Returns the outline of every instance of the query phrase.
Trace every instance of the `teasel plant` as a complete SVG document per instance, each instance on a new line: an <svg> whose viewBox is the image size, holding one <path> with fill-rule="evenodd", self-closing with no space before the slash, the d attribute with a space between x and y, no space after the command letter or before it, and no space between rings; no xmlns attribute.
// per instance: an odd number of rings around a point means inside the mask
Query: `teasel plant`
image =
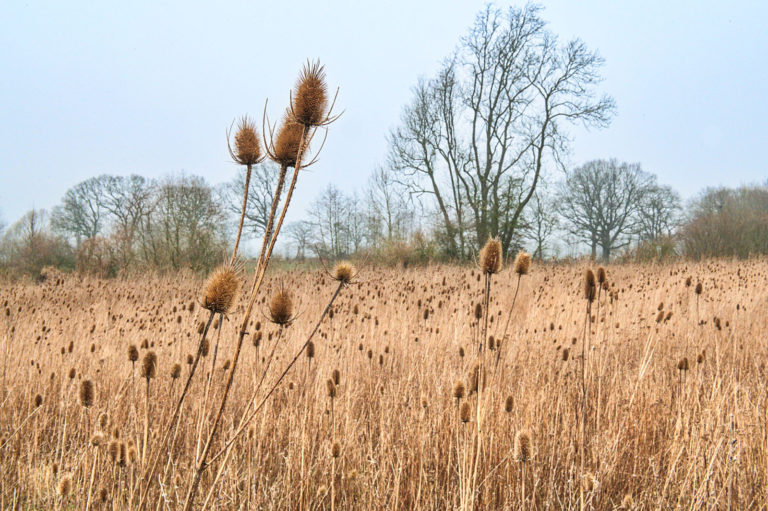
<svg viewBox="0 0 768 511"><path fill-rule="evenodd" d="M500 338L503 346L507 344L507 333L514 309L519 290L522 277L529 274L531 263L531 255L523 250L521 250L516 257L513 266L513 272L517 275L515 291L512 302L510 306L505 324L504 329ZM501 354L501 349L497 348L497 353L496 364L498 365Z"/></svg>
<svg viewBox="0 0 768 511"><path fill-rule="evenodd" d="M266 115L266 104L263 118L270 140L266 143L267 155L281 165L281 176L293 164L293 171L279 216L276 216L282 193L282 188L286 176L280 177L274 194L251 289L238 334L231 363L218 407L205 444L193 471L192 479L184 503L184 510L192 510L203 472L211 465L208 459L228 401L250 319L274 249L293 195L300 171L316 162L325 140L312 159L305 163L305 158L311 143L319 129L324 129L339 117L333 113L336 97L329 103L324 67L318 62L306 62L290 98L289 107L284 116L279 131L269 125ZM288 365L278 380L264 399L269 397L282 380L306 347L310 336L293 360ZM321 322L344 283L340 282L336 292L321 317Z"/></svg>
<svg viewBox="0 0 768 511"><path fill-rule="evenodd" d="M589 337L592 306L597 294L597 287L595 275L591 269L587 269L582 280L583 293L586 303L586 307L584 329L582 333L581 379L581 403L580 426L580 439L579 443L580 459L580 478L583 483L585 476L585 454L587 399L587 386L586 373L589 345ZM580 484L580 509L584 510L584 489L583 484Z"/></svg>

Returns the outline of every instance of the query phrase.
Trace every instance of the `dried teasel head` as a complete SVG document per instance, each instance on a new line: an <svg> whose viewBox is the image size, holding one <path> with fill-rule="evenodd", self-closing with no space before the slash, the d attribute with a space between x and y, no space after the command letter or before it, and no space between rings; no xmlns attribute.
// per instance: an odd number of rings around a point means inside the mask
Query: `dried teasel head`
<svg viewBox="0 0 768 511"><path fill-rule="evenodd" d="M593 302L596 296L596 281L594 273L590 268L585 271L583 282L584 297L589 303Z"/></svg>
<svg viewBox="0 0 768 511"><path fill-rule="evenodd" d="M129 346L128 351L128 357L129 361L133 363L137 361L139 357L139 352L136 346L136 345L133 344Z"/></svg>
<svg viewBox="0 0 768 511"><path fill-rule="evenodd" d="M514 449L514 456L516 460L523 463L531 459L532 451L531 434L526 430L519 430L515 436Z"/></svg>
<svg viewBox="0 0 768 511"><path fill-rule="evenodd" d="M179 363L175 363L172 367L170 375L173 380L175 380L179 378L181 373L181 364Z"/></svg>
<svg viewBox="0 0 768 511"><path fill-rule="evenodd" d="M94 388L92 380L83 380L80 385L79 394L80 404L86 408L90 408L93 404L94 396Z"/></svg>
<svg viewBox="0 0 768 511"><path fill-rule="evenodd" d="M530 270L531 260L531 255L525 251L521 250L517 255L514 264L513 268L515 273L521 276L528 274Z"/></svg>
<svg viewBox="0 0 768 511"><path fill-rule="evenodd" d="M598 283L602 286L607 280L607 276L605 268L601 266L599 266L597 271L597 275L596 275Z"/></svg>
<svg viewBox="0 0 768 511"><path fill-rule="evenodd" d="M72 488L73 484L71 475L67 474L60 479L57 489L58 492L61 497L66 498L72 493Z"/></svg>
<svg viewBox="0 0 768 511"><path fill-rule="evenodd" d="M294 120L289 113L285 114L276 135L270 153L270 158L284 168L296 166L299 151L305 131L304 126ZM306 147L301 151L306 153Z"/></svg>
<svg viewBox="0 0 768 511"><path fill-rule="evenodd" d="M253 165L258 163L261 159L261 144L254 124L246 115L239 120L234 139L234 151L230 146L230 153L234 161L243 165Z"/></svg>
<svg viewBox="0 0 768 511"><path fill-rule="evenodd" d="M701 295L702 291L703 291L703 287L701 282L698 282L695 287L695 294L700 295Z"/></svg>
<svg viewBox="0 0 768 511"><path fill-rule="evenodd" d="M324 67L317 61L313 63L306 62L301 72L292 96L292 113L296 122L308 127L321 125L326 121L328 98Z"/></svg>
<svg viewBox="0 0 768 511"><path fill-rule="evenodd" d="M141 377L149 380L156 377L157 367L157 357L154 351L148 351L144 356L142 360L141 373Z"/></svg>
<svg viewBox="0 0 768 511"><path fill-rule="evenodd" d="M465 423L469 422L471 410L469 402L465 401L462 405L460 409L460 420L464 423Z"/></svg>
<svg viewBox="0 0 768 511"><path fill-rule="evenodd" d="M35 408L39 408L43 403L43 398L41 394L36 394L33 402Z"/></svg>
<svg viewBox="0 0 768 511"><path fill-rule="evenodd" d="M495 274L500 272L502 267L502 260L503 256L501 242L496 238L490 238L479 252L479 265L483 272L487 274Z"/></svg>
<svg viewBox="0 0 768 511"><path fill-rule="evenodd" d="M464 397L465 393L465 388L464 384L461 380L457 380L454 384L453 389L453 397L458 400L462 399Z"/></svg>
<svg viewBox="0 0 768 511"><path fill-rule="evenodd" d="M352 264L348 262L342 261L337 264L334 268L332 275L334 279L339 282L344 284L348 284L355 278L356 274L356 269Z"/></svg>
<svg viewBox="0 0 768 511"><path fill-rule="evenodd" d="M227 263L217 268L209 278L205 285L201 300L202 307L214 313L225 314L229 311L235 299L240 287L240 281L237 270L231 265Z"/></svg>
<svg viewBox="0 0 768 511"><path fill-rule="evenodd" d="M276 324L283 326L289 324L293 319L293 303L290 295L287 290L284 289L277 292L272 299L269 306L269 316L271 321Z"/></svg>

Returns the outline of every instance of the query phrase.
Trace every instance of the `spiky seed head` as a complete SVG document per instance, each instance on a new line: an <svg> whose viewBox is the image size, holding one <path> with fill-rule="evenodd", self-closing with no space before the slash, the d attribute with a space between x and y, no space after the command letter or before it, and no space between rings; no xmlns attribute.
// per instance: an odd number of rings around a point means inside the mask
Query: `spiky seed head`
<svg viewBox="0 0 768 511"><path fill-rule="evenodd" d="M129 346L128 351L128 357L129 361L133 363L137 361L139 357L139 352L137 346L133 344Z"/></svg>
<svg viewBox="0 0 768 511"><path fill-rule="evenodd" d="M237 163L244 165L253 165L259 162L261 155L261 144L253 122L245 115L239 120L235 137L235 150L232 156Z"/></svg>
<svg viewBox="0 0 768 511"><path fill-rule="evenodd" d="M349 284L354 277L356 272L354 267L351 263L343 261L336 265L333 271L333 279L344 284Z"/></svg>
<svg viewBox="0 0 768 511"><path fill-rule="evenodd" d="M144 356L142 360L141 377L148 380L156 377L157 365L157 357L154 351L148 351Z"/></svg>
<svg viewBox="0 0 768 511"><path fill-rule="evenodd" d="M505 401L505 410L507 413L511 413L513 409L514 404L514 400L512 395L508 395Z"/></svg>
<svg viewBox="0 0 768 511"><path fill-rule="evenodd" d="M106 436L103 432L99 431L96 431L91 437L90 441L91 445L97 447L103 444L106 440Z"/></svg>
<svg viewBox="0 0 768 511"><path fill-rule="evenodd" d="M201 305L206 309L214 313L225 314L229 311L234 301L240 286L240 280L235 269L228 263L221 266L215 270L206 283L201 300Z"/></svg>
<svg viewBox="0 0 768 511"><path fill-rule="evenodd" d="M701 282L698 282L695 287L695 293L700 296L703 290L703 287Z"/></svg>
<svg viewBox="0 0 768 511"><path fill-rule="evenodd" d="M72 490L72 479L71 475L67 474L60 479L57 489L58 492L61 497L66 498L71 494Z"/></svg>
<svg viewBox="0 0 768 511"><path fill-rule="evenodd" d="M467 423L470 419L470 415L471 411L469 402L465 401L462 405L460 409L460 418L463 423Z"/></svg>
<svg viewBox="0 0 768 511"><path fill-rule="evenodd" d="M482 305L482 304L478 302L475 306L474 311L474 316L476 320L478 320L482 319L483 312Z"/></svg>
<svg viewBox="0 0 768 511"><path fill-rule="evenodd" d="M338 369L334 369L332 373L332 377L334 384L338 386L340 383L340 372Z"/></svg>
<svg viewBox="0 0 768 511"><path fill-rule="evenodd" d="M583 282L584 296L586 300L590 303L594 301L596 293L596 285L594 272L590 268L585 271Z"/></svg>
<svg viewBox="0 0 768 511"><path fill-rule="evenodd" d="M597 270L597 280L600 285L604 284L607 280L607 276L605 268L603 266L599 266Z"/></svg>
<svg viewBox="0 0 768 511"><path fill-rule="evenodd" d="M116 440L112 440L108 445L107 451L110 459L113 463L117 463L119 456L119 442Z"/></svg>
<svg viewBox="0 0 768 511"><path fill-rule="evenodd" d="M341 453L341 447L339 443L335 442L332 446L332 450L331 454L334 459L339 457Z"/></svg>
<svg viewBox="0 0 768 511"><path fill-rule="evenodd" d="M119 450L118 465L122 467L125 466L127 458L127 450L126 445L124 442L120 442L119 446Z"/></svg>
<svg viewBox="0 0 768 511"><path fill-rule="evenodd" d="M308 127L321 125L325 120L328 101L324 67L318 62L304 64L293 94L293 116L297 122Z"/></svg>
<svg viewBox="0 0 768 511"><path fill-rule="evenodd" d="M92 380L83 380L80 385L79 396L80 402L83 407L89 408L92 406L94 397L94 386Z"/></svg>
<svg viewBox="0 0 768 511"><path fill-rule="evenodd" d="M315 354L315 346L313 342L309 341L307 344L306 350L306 354L309 359L310 359L314 358Z"/></svg>
<svg viewBox="0 0 768 511"><path fill-rule="evenodd" d="M680 359L677 365L678 370L683 371L688 371L689 369L689 362L687 358L688 357L682 357L684 358Z"/></svg>
<svg viewBox="0 0 768 511"><path fill-rule="evenodd" d="M180 377L181 371L181 364L177 363L175 363L172 367L170 375L173 380L177 379Z"/></svg>
<svg viewBox="0 0 768 511"><path fill-rule="evenodd" d="M273 160L284 168L291 167L295 167L304 131L304 127L292 119L289 113L286 113L277 132L271 156Z"/></svg>
<svg viewBox="0 0 768 511"><path fill-rule="evenodd" d="M515 436L514 451L514 456L516 460L523 463L530 460L532 453L531 434L526 430L519 430Z"/></svg>
<svg viewBox="0 0 768 511"><path fill-rule="evenodd" d="M464 384L461 380L457 380L454 384L453 391L453 397L458 400L463 398L465 394L465 388Z"/></svg>
<svg viewBox="0 0 768 511"><path fill-rule="evenodd" d="M565 348L562 352L562 360L563 362L567 362L569 358L569 354L570 354L569 348Z"/></svg>
<svg viewBox="0 0 768 511"><path fill-rule="evenodd" d="M688 276L685 281L685 287L690 287L692 283L692 278L689 276Z"/></svg>
<svg viewBox="0 0 768 511"><path fill-rule="evenodd" d="M99 494L98 494L100 502L102 503L106 503L108 499L108 491L105 487L101 487L99 490Z"/></svg>
<svg viewBox="0 0 768 511"><path fill-rule="evenodd" d="M525 251L521 250L517 255L514 264L514 272L519 275L526 275L530 272L531 259L531 255Z"/></svg>
<svg viewBox="0 0 768 511"><path fill-rule="evenodd" d="M36 394L33 401L34 405L35 408L39 408L43 403L43 398L41 394Z"/></svg>
<svg viewBox="0 0 768 511"><path fill-rule="evenodd" d="M489 274L495 274L500 272L502 267L502 262L503 256L501 242L496 238L490 238L485 245L480 251L479 256L479 264L484 273Z"/></svg>
<svg viewBox="0 0 768 511"><path fill-rule="evenodd" d="M279 290L273 297L270 303L269 309L270 319L273 323L280 325L285 325L291 322L293 311L293 305L291 297L287 290Z"/></svg>
<svg viewBox="0 0 768 511"><path fill-rule="evenodd" d="M336 398L337 389L336 391L336 386L333 380L334 379L328 379L326 383L327 391L327 395L332 399Z"/></svg>

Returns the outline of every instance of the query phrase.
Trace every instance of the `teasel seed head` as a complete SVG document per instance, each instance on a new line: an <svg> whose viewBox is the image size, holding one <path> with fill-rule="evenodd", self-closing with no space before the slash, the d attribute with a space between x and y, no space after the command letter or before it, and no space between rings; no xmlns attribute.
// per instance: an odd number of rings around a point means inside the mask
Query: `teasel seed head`
<svg viewBox="0 0 768 511"><path fill-rule="evenodd" d="M106 440L106 436L103 432L99 431L96 431L91 437L90 441L91 445L97 447L103 444Z"/></svg>
<svg viewBox="0 0 768 511"><path fill-rule="evenodd" d="M170 375L173 380L175 380L179 378L181 373L181 364L177 363L175 363L172 367Z"/></svg>
<svg viewBox="0 0 768 511"><path fill-rule="evenodd" d="M490 238L485 245L480 251L479 256L479 264L484 273L489 274L495 274L500 272L502 268L502 262L503 256L501 244L498 238Z"/></svg>
<svg viewBox="0 0 768 511"><path fill-rule="evenodd" d="M229 311L235 299L240 286L240 280L234 267L228 263L226 263L215 270L206 283L201 300L202 307L214 313L225 314Z"/></svg>
<svg viewBox="0 0 768 511"><path fill-rule="evenodd" d="M464 397L465 393L465 388L464 384L461 380L457 380L454 384L453 391L453 397L458 400L462 399Z"/></svg>
<svg viewBox="0 0 768 511"><path fill-rule="evenodd" d="M339 443L335 442L332 446L332 450L331 454L334 459L339 457L341 453L341 447Z"/></svg>
<svg viewBox="0 0 768 511"><path fill-rule="evenodd" d="M239 121L235 135L235 148L234 153L230 148L230 154L236 162L242 165L253 165L259 163L261 156L261 144L253 122L247 116L243 116Z"/></svg>
<svg viewBox="0 0 768 511"><path fill-rule="evenodd" d="M141 377L148 380L156 377L157 365L157 357L154 351L148 351L144 356L142 362L141 373Z"/></svg>
<svg viewBox="0 0 768 511"><path fill-rule="evenodd" d="M97 421L98 425L101 430L106 430L109 422L109 415L105 412L103 412L99 414Z"/></svg>
<svg viewBox="0 0 768 511"><path fill-rule="evenodd" d="M293 99L292 111L294 119L299 123L308 127L321 125L325 120L328 101L324 67L317 61L313 63L306 63L301 72L293 94Z"/></svg>
<svg viewBox="0 0 768 511"><path fill-rule="evenodd" d="M33 401L34 405L35 408L39 408L43 403L43 398L41 394L36 394Z"/></svg>
<svg viewBox="0 0 768 511"><path fill-rule="evenodd" d="M273 297L270 303L269 310L270 320L274 323L283 326L289 324L293 319L293 302L287 290L279 290Z"/></svg>
<svg viewBox="0 0 768 511"><path fill-rule="evenodd" d="M513 397L514 396L510 395L506 398L505 403L505 410L507 413L511 413L513 409L514 401Z"/></svg>
<svg viewBox="0 0 768 511"><path fill-rule="evenodd" d="M94 394L94 388L92 380L83 380L80 386L79 397L81 405L86 408L90 408L93 404Z"/></svg>
<svg viewBox="0 0 768 511"><path fill-rule="evenodd" d="M101 487L99 490L99 501L103 504L107 502L108 498L108 491L105 487Z"/></svg>
<svg viewBox="0 0 768 511"><path fill-rule="evenodd" d="M700 295L701 295L702 291L703 291L703 287L701 282L698 282L695 287L695 294Z"/></svg>
<svg viewBox="0 0 768 511"><path fill-rule="evenodd" d="M593 302L596 296L596 290L595 275L591 269L587 269L585 272L583 282L584 295L585 299L589 302Z"/></svg>
<svg viewBox="0 0 768 511"><path fill-rule="evenodd" d="M136 345L133 344L129 346L128 351L128 357L129 361L133 363L137 361L139 357L139 352L136 346Z"/></svg>
<svg viewBox="0 0 768 511"><path fill-rule="evenodd" d="M475 306L474 311L474 316L476 320L478 320L482 319L483 312L482 305L482 304L478 302Z"/></svg>
<svg viewBox="0 0 768 511"><path fill-rule="evenodd" d="M514 272L520 276L528 274L530 270L531 260L531 255L525 251L521 250L517 255L514 264Z"/></svg>
<svg viewBox="0 0 768 511"><path fill-rule="evenodd" d="M351 263L342 261L338 263L335 267L333 272L333 276L334 280L344 284L349 284L355 276L356 272L355 268Z"/></svg>
<svg viewBox="0 0 768 511"><path fill-rule="evenodd" d="M680 359L677 365L678 370L683 371L688 371L689 369L689 362L687 358L688 357L682 357L684 358Z"/></svg>
<svg viewBox="0 0 768 511"><path fill-rule="evenodd" d="M332 373L332 379L334 383L334 384L338 386L340 383L340 372L338 369L334 369Z"/></svg>
<svg viewBox="0 0 768 511"><path fill-rule="evenodd" d="M607 282L607 277L605 268L603 266L599 266L597 272L597 280L600 285L602 285Z"/></svg>
<svg viewBox="0 0 768 511"><path fill-rule="evenodd" d="M514 451L514 456L516 460L523 463L530 460L532 453L531 434L526 430L519 430L515 436Z"/></svg>
<svg viewBox="0 0 768 511"><path fill-rule="evenodd" d="M309 359L310 359L314 358L315 354L315 346L313 342L309 341L307 344L306 350L306 354Z"/></svg>
<svg viewBox="0 0 768 511"><path fill-rule="evenodd" d="M470 415L471 411L469 403L465 401L462 405L460 409L460 418L463 423L467 423L470 419Z"/></svg>
<svg viewBox="0 0 768 511"><path fill-rule="evenodd" d="M298 153L304 131L304 127L293 119L288 111L284 116L276 136L270 156L273 160L284 168L295 167L297 162Z"/></svg>
<svg viewBox="0 0 768 511"><path fill-rule="evenodd" d="M64 498L67 498L71 494L72 490L72 479L71 475L67 474L60 479L57 490L59 495Z"/></svg>

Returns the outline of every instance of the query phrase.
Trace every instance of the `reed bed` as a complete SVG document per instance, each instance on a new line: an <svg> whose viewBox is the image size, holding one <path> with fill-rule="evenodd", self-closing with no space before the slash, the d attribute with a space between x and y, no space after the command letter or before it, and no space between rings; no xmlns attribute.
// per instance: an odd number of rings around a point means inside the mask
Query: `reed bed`
<svg viewBox="0 0 768 511"><path fill-rule="evenodd" d="M219 435L212 435L250 294L235 295L225 316L200 307L205 281L189 275L111 281L73 275L49 278L43 283L0 283L2 382L0 397L0 509L182 509L186 503L196 509L765 509L768 461L766 342L768 333L768 259L653 265L620 265L599 269L588 264L548 265L522 260L523 274L511 258L502 266L494 255L493 264L474 267L441 266L401 269L365 267L358 276L350 266L333 272L303 270L267 272L247 325L237 374L220 417ZM175 422L173 416L199 348L200 359ZM590 305L583 273L592 268L596 293ZM190 483L199 471L200 489L188 504ZM151 485L146 480L153 460L159 460ZM202 453L210 437L210 452L200 472Z"/></svg>

